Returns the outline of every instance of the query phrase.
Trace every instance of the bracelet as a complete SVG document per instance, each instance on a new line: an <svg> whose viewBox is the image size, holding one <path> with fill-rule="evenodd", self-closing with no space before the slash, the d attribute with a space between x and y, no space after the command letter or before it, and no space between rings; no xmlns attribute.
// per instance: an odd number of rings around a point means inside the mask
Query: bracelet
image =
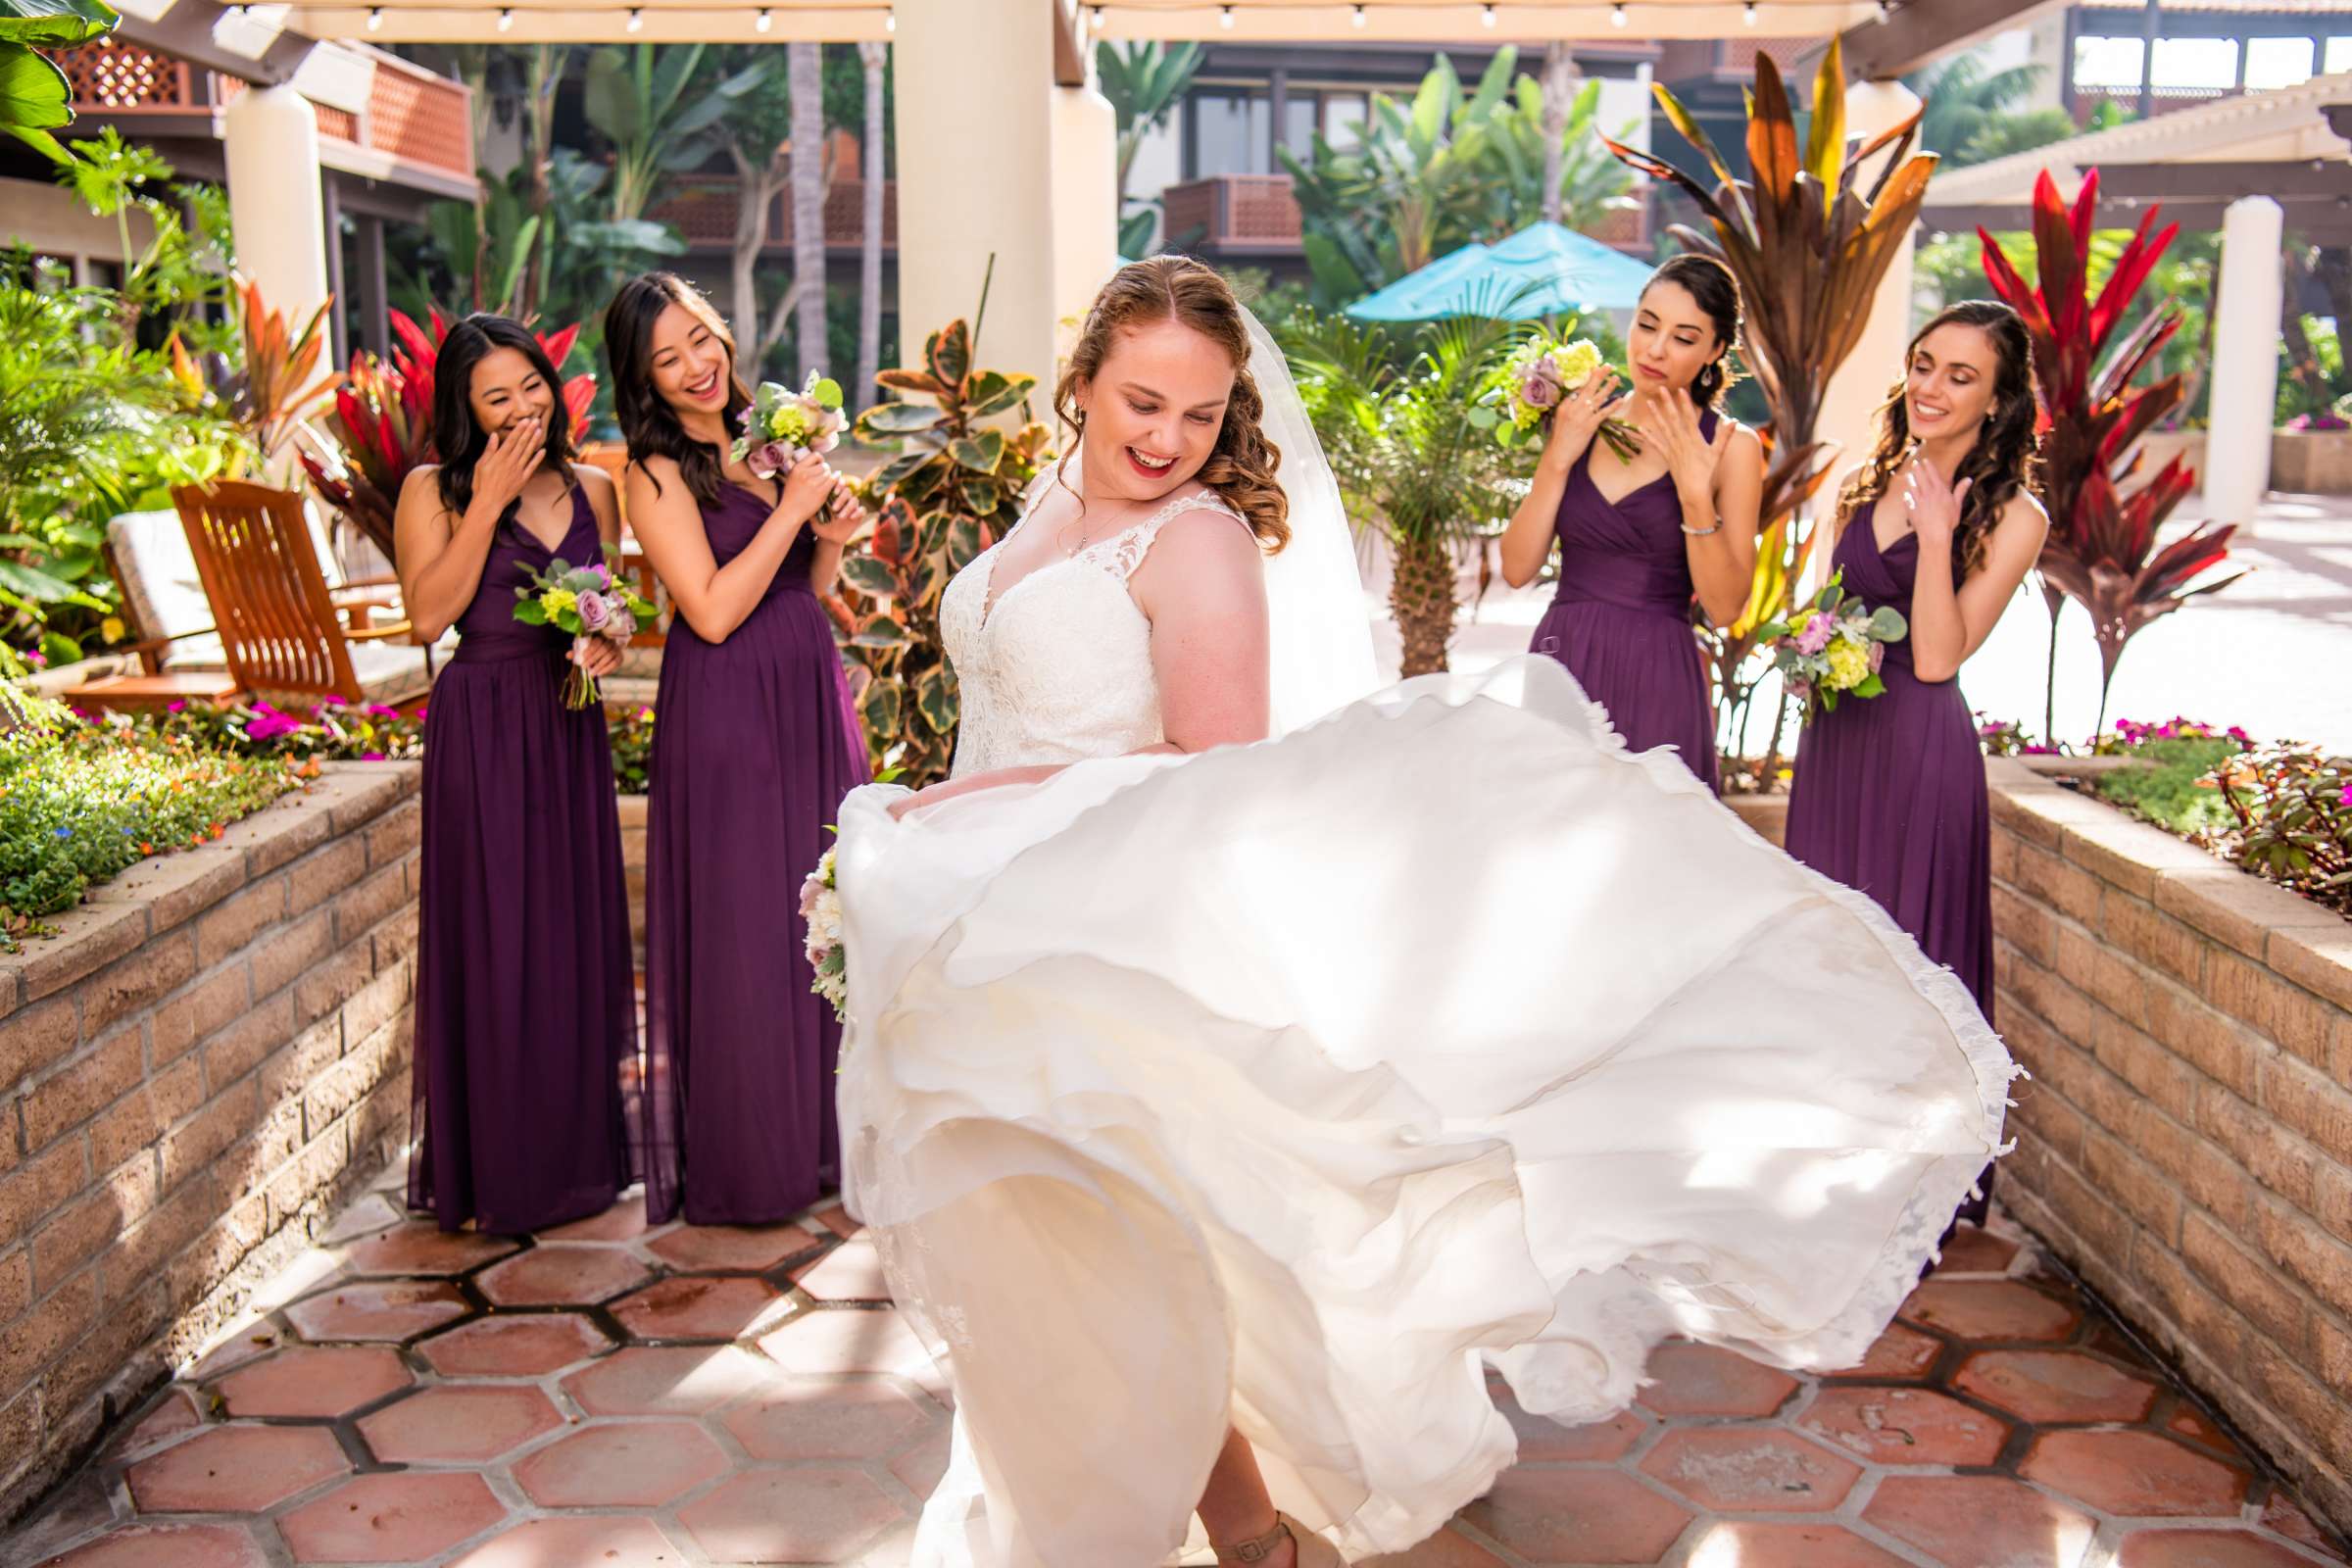
<svg viewBox="0 0 2352 1568"><path fill-rule="evenodd" d="M1722 526L1720 520L1716 524L1703 528L1693 528L1686 524L1681 524L1681 531L1688 536L1698 537L1710 536L1719 532Z"/></svg>

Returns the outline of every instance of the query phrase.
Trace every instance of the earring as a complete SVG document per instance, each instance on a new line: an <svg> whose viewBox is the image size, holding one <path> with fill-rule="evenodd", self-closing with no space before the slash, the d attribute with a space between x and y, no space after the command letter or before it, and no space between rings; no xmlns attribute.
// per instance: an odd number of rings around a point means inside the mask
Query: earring
<svg viewBox="0 0 2352 1568"><path fill-rule="evenodd" d="M1087 416L1085 408L1081 407L1074 412L1074 422L1078 428L1083 429Z"/></svg>

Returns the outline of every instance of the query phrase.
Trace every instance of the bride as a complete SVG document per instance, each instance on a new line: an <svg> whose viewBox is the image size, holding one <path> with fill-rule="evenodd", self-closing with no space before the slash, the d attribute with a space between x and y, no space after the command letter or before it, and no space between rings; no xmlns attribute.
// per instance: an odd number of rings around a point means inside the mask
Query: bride
<svg viewBox="0 0 2352 1568"><path fill-rule="evenodd" d="M1555 661L1518 659L1484 678L1425 677L1377 693L1361 594L1340 501L1278 353L1210 269L1167 256L1124 268L1095 302L1054 401L1079 449L1034 490L1022 521L949 585L940 612L964 709L954 778L919 793L871 785L843 804L839 857L850 994L839 1102L851 1204L876 1238L897 1300L953 1373L955 1454L917 1531L917 1568L1153 1568L1184 1548L1195 1516L1217 1562L1318 1568L1408 1547L1485 1491L1516 1450L1485 1379L1497 1366L1527 1409L1585 1423L1631 1401L1651 1345L1680 1334L1797 1369L1851 1365L1892 1316L2000 1133L2011 1063L1964 993L1868 901L1801 867L1749 833L1667 753L1629 755Z"/></svg>

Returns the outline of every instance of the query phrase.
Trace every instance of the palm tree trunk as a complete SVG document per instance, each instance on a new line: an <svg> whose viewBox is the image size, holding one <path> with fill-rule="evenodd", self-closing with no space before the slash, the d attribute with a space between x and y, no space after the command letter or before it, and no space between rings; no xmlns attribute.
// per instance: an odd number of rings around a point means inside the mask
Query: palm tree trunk
<svg viewBox="0 0 2352 1568"><path fill-rule="evenodd" d="M1562 187L1566 131L1579 73L1567 43L1556 40L1546 44L1542 81L1544 151L1541 213L1544 221L1561 222L1563 203Z"/></svg>
<svg viewBox="0 0 2352 1568"><path fill-rule="evenodd" d="M799 374L803 380L822 368L826 356L826 315L824 203L824 139L821 44L797 41L788 46L792 126L791 181L794 220L794 267L800 290L797 318Z"/></svg>
<svg viewBox="0 0 2352 1568"><path fill-rule="evenodd" d="M738 207L730 256L731 324L738 341L738 352L744 356L744 371L755 376L765 346L761 339L761 319L755 282L758 259L766 237L767 210L775 190L762 169L754 165L738 145L730 140L726 147L737 173Z"/></svg>
<svg viewBox="0 0 2352 1568"><path fill-rule="evenodd" d="M1402 646L1401 675L1407 677L1448 670L1447 653L1456 614L1455 574L1451 552L1442 536L1432 532L1402 534L1394 538L1395 557L1390 598L1392 614L1399 630Z"/></svg>
<svg viewBox="0 0 2352 1568"><path fill-rule="evenodd" d="M864 81L864 130L859 330L857 380L849 405L855 410L876 396L882 295L882 247L885 172L884 71L888 56L887 44L863 41L858 47Z"/></svg>

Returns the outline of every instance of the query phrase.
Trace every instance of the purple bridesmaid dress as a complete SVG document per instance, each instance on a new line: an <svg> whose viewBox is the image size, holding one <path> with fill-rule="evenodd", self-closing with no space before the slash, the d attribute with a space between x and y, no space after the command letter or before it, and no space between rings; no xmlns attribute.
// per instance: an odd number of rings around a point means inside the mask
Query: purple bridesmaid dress
<svg viewBox="0 0 2352 1568"><path fill-rule="evenodd" d="M752 613L724 642L709 643L677 618L663 652L648 817L647 1034L647 1208L653 1222L756 1224L788 1219L840 1181L835 1096L839 1029L829 1005L812 993L798 892L827 848L840 800L869 779L865 749L828 617L808 580L817 539L804 528ZM769 515L771 502L732 484L702 516L714 561L722 566L747 547Z"/></svg>
<svg viewBox="0 0 2352 1568"><path fill-rule="evenodd" d="M1807 865L1873 898L1915 939L1930 959L1954 971L1989 1022L1993 1012L1993 954L1989 865L1990 816L1984 760L1968 704L1955 679L1930 682L1914 673L1908 639L1888 645L1881 673L1886 689L1875 699L1843 702L1806 727L1796 760L1786 829L1786 850ZM1842 530L1832 559L1847 590L1872 608L1890 605L1909 615L1917 569L1917 536L1907 534L1883 553L1876 543L1873 506L1858 513ZM1982 1222L1986 1201L1981 1197L1962 1210L1962 1217Z"/></svg>
<svg viewBox="0 0 2352 1568"><path fill-rule="evenodd" d="M596 560L599 528L583 488L574 485L569 531L552 553L511 516L499 525L475 596L459 622L463 641L433 689L426 713L413 1108L416 1146L410 1172L410 1205L433 1210L442 1228L519 1234L603 1212L634 1179L628 1097L637 1048L628 912L607 727L602 710L568 710L561 703L568 638L513 620L515 589L557 556L575 564Z"/></svg>
<svg viewBox="0 0 2352 1568"><path fill-rule="evenodd" d="M1716 717L1703 660L1690 616L1694 591L1681 526L1681 507L1670 476L1662 476L1611 502L1597 489L1590 472L1590 450L1572 467L1554 525L1562 550L1556 597L1538 627L1530 650L1561 661L1635 752L1672 745L1688 767L1712 789L1717 787ZM1709 411L1700 415L1701 433L1711 441L1718 416Z"/></svg>

